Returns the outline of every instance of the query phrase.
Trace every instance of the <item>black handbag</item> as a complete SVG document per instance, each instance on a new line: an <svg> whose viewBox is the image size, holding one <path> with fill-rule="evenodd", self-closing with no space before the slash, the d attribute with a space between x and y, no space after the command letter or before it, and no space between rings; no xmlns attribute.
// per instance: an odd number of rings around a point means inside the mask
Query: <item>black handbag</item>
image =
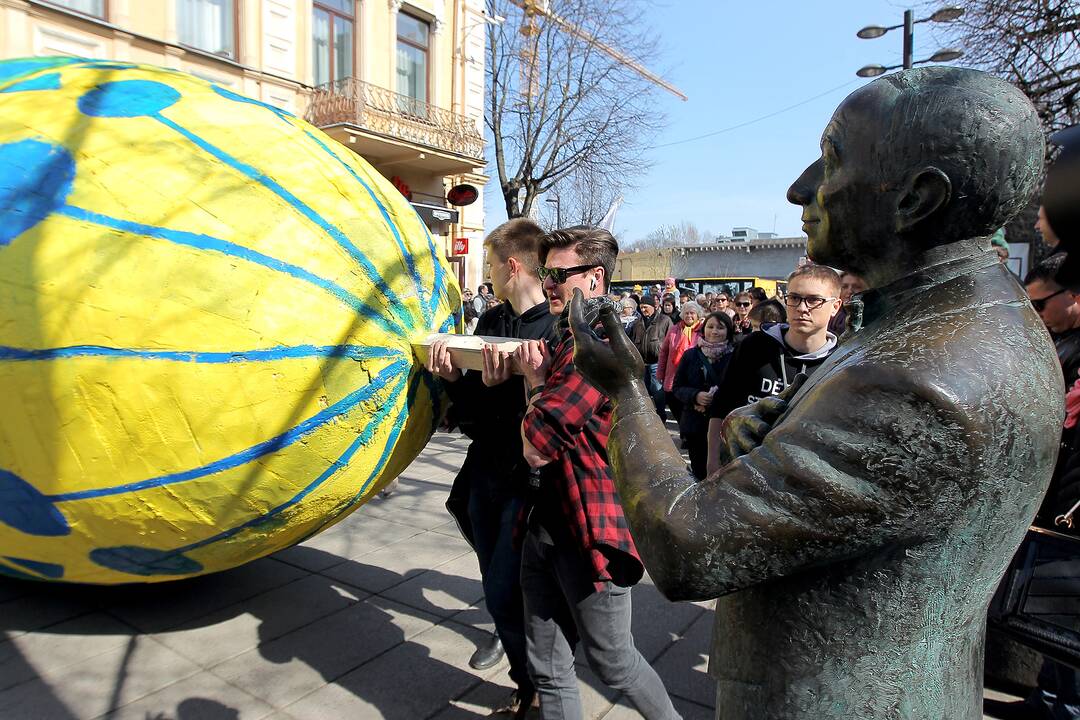
<svg viewBox="0 0 1080 720"><path fill-rule="evenodd" d="M996 630L1058 662L1080 669L1080 537L1031 526L990 603L988 614L988 625ZM1075 507L1069 513L1057 519L1059 526L1072 527L1072 514L1079 508Z"/></svg>

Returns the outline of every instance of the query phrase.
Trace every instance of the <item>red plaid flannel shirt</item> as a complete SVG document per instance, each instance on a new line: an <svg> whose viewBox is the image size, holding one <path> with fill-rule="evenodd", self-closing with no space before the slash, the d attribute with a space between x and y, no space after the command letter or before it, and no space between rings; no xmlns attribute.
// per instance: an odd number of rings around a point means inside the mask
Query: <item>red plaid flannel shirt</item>
<svg viewBox="0 0 1080 720"><path fill-rule="evenodd" d="M551 473L571 535L588 556L594 571L594 581L598 589L602 589L604 582L615 579L621 584L631 585L640 580L644 569L628 528L607 458L606 447L611 426L612 406L609 400L583 377L573 365L573 337L567 332L555 349L548 377L543 390L535 397L523 420L524 436L541 454L552 459L559 472ZM618 564L613 579L612 564Z"/></svg>

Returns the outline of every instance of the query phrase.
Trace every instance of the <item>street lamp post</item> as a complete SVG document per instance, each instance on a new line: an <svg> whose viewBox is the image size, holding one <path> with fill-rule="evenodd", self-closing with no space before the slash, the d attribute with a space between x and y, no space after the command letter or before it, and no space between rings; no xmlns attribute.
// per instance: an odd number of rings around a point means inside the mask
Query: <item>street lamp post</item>
<svg viewBox="0 0 1080 720"><path fill-rule="evenodd" d="M903 32L904 30L903 43L903 69L909 69L913 67L914 41L914 11L909 9L904 12Z"/></svg>
<svg viewBox="0 0 1080 720"><path fill-rule="evenodd" d="M865 66L856 73L861 77L873 77L898 68L911 69L914 65L932 62L947 62L962 57L962 51L955 49L944 49L937 52L929 58L914 61L914 25L923 22L951 22L963 15L964 9L956 7L945 7L936 11L927 18L914 19L914 10L905 10L902 24L886 27L874 25L866 26L857 32L857 37L864 39L874 39L882 36L891 30L903 29L903 59L901 65L885 66L874 64Z"/></svg>
<svg viewBox="0 0 1080 720"><path fill-rule="evenodd" d="M548 198L544 201L555 205L556 217L556 228L562 228L561 215L561 204L559 195L556 194L552 197Z"/></svg>

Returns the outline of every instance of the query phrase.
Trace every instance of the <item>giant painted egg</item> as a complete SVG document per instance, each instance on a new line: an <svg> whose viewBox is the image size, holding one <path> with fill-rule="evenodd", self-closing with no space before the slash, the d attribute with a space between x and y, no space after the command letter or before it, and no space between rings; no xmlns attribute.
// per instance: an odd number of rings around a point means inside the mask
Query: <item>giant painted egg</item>
<svg viewBox="0 0 1080 720"><path fill-rule="evenodd" d="M0 574L70 582L117 583L170 580L233 567L310 537L356 508L410 463L430 436L439 411L440 392L414 360L409 341L449 327L460 294L432 237L400 193L361 159L299 118L183 73L114 62L42 58L0 62Z"/></svg>

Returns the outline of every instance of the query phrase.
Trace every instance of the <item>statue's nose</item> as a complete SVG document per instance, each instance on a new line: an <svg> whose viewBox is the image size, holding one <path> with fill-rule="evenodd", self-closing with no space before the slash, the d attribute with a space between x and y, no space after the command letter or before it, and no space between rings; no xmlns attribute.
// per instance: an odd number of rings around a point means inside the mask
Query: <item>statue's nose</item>
<svg viewBox="0 0 1080 720"><path fill-rule="evenodd" d="M804 206L809 204L814 196L823 176L823 161L819 159L804 170L797 180L790 186L787 192L787 200L793 204Z"/></svg>

